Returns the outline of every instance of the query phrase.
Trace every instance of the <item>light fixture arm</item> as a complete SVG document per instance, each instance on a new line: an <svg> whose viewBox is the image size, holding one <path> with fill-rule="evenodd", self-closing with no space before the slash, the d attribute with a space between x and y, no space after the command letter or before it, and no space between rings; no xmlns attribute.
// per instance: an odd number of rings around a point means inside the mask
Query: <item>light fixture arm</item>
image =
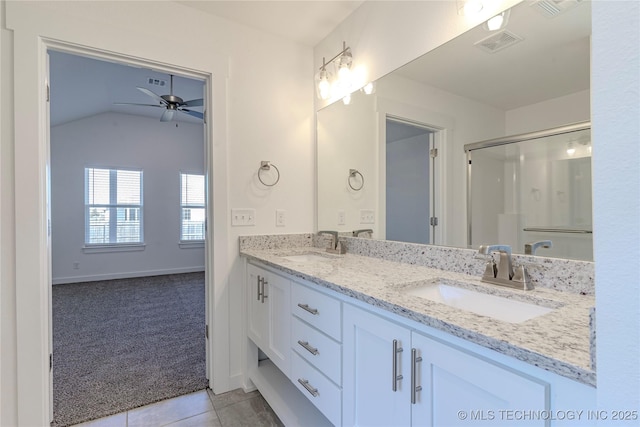
<svg viewBox="0 0 640 427"><path fill-rule="evenodd" d="M343 50L341 51L333 57L327 62L325 62L325 58L323 56L323 65L318 69L321 71L325 70L326 65L331 63L334 61L342 55L349 51L350 51L350 47L346 46L346 42L344 40L343 42Z"/></svg>

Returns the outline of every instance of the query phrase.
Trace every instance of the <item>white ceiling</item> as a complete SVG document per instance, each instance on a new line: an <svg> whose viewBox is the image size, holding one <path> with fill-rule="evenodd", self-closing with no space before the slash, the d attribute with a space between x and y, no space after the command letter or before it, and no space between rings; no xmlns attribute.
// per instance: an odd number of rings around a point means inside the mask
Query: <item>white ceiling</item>
<svg viewBox="0 0 640 427"><path fill-rule="evenodd" d="M546 17L530 2L522 2L511 9L506 29L524 39L504 49L491 53L486 53L473 44L494 34L479 26L397 70L394 73L503 110L508 110L589 89L590 85L590 49L591 17L590 2L585 1L552 18Z"/></svg>
<svg viewBox="0 0 640 427"><path fill-rule="evenodd" d="M363 0L351 1L322 0L286 1L278 1L260 0L256 1L242 0L229 1L203 0L192 1L184 0L176 0L182 4L251 27L255 28L293 40L308 46L314 47L321 41L341 22L364 2Z"/></svg>

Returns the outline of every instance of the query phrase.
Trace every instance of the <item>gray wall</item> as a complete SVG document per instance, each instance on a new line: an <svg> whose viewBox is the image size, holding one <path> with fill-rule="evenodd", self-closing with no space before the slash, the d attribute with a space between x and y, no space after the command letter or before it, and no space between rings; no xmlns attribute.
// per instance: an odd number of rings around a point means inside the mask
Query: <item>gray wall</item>
<svg viewBox="0 0 640 427"><path fill-rule="evenodd" d="M113 113L105 113L53 127L51 131L52 263L53 283L64 283L204 270L204 247L180 248L178 244L180 219L179 192L179 172L203 173L204 146L203 126L185 123L161 122L157 119ZM139 168L143 170L144 236L145 247L143 251L98 253L83 253L84 237L84 170L86 166L113 168ZM74 270L74 263L79 263L79 268Z"/></svg>

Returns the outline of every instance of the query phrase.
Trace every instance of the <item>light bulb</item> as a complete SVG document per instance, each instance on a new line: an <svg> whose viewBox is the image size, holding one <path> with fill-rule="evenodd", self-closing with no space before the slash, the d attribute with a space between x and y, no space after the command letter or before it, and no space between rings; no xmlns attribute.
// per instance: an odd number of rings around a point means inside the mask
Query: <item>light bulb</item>
<svg viewBox="0 0 640 427"><path fill-rule="evenodd" d="M491 18L487 21L487 28L491 31L499 30L502 26L504 22L504 17L502 13Z"/></svg>
<svg viewBox="0 0 640 427"><path fill-rule="evenodd" d="M572 143L569 143L567 147L568 147L566 151L566 152L569 156L573 156L575 154L576 150Z"/></svg>
<svg viewBox="0 0 640 427"><path fill-rule="evenodd" d="M368 82L363 88L364 93L368 95L372 94L373 92L374 87L372 82Z"/></svg>
<svg viewBox="0 0 640 427"><path fill-rule="evenodd" d="M331 86L327 78L323 78L325 79L321 79L318 85L320 96L321 99L325 100L329 98L330 96L330 90Z"/></svg>
<svg viewBox="0 0 640 427"><path fill-rule="evenodd" d="M344 96L342 100L343 100L344 105L349 105L351 101L351 94L348 94Z"/></svg>
<svg viewBox="0 0 640 427"><path fill-rule="evenodd" d="M464 2L463 11L464 15L472 15L479 12L483 9L483 5L482 1L478 0L468 0Z"/></svg>

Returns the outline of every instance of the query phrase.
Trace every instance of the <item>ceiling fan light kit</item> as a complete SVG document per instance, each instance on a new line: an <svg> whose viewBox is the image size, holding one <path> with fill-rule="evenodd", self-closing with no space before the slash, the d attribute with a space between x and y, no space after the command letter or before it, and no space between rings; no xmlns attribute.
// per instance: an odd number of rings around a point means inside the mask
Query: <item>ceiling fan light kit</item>
<svg viewBox="0 0 640 427"><path fill-rule="evenodd" d="M174 118L177 111L203 120L203 113L185 108L186 107L199 107L203 106L203 100L202 98L185 101L180 97L173 94L173 75L170 75L170 94L161 96L148 89L141 87L137 87L141 92L157 101L158 104L117 103L117 105L129 105L166 108L159 120L162 122L172 121Z"/></svg>

